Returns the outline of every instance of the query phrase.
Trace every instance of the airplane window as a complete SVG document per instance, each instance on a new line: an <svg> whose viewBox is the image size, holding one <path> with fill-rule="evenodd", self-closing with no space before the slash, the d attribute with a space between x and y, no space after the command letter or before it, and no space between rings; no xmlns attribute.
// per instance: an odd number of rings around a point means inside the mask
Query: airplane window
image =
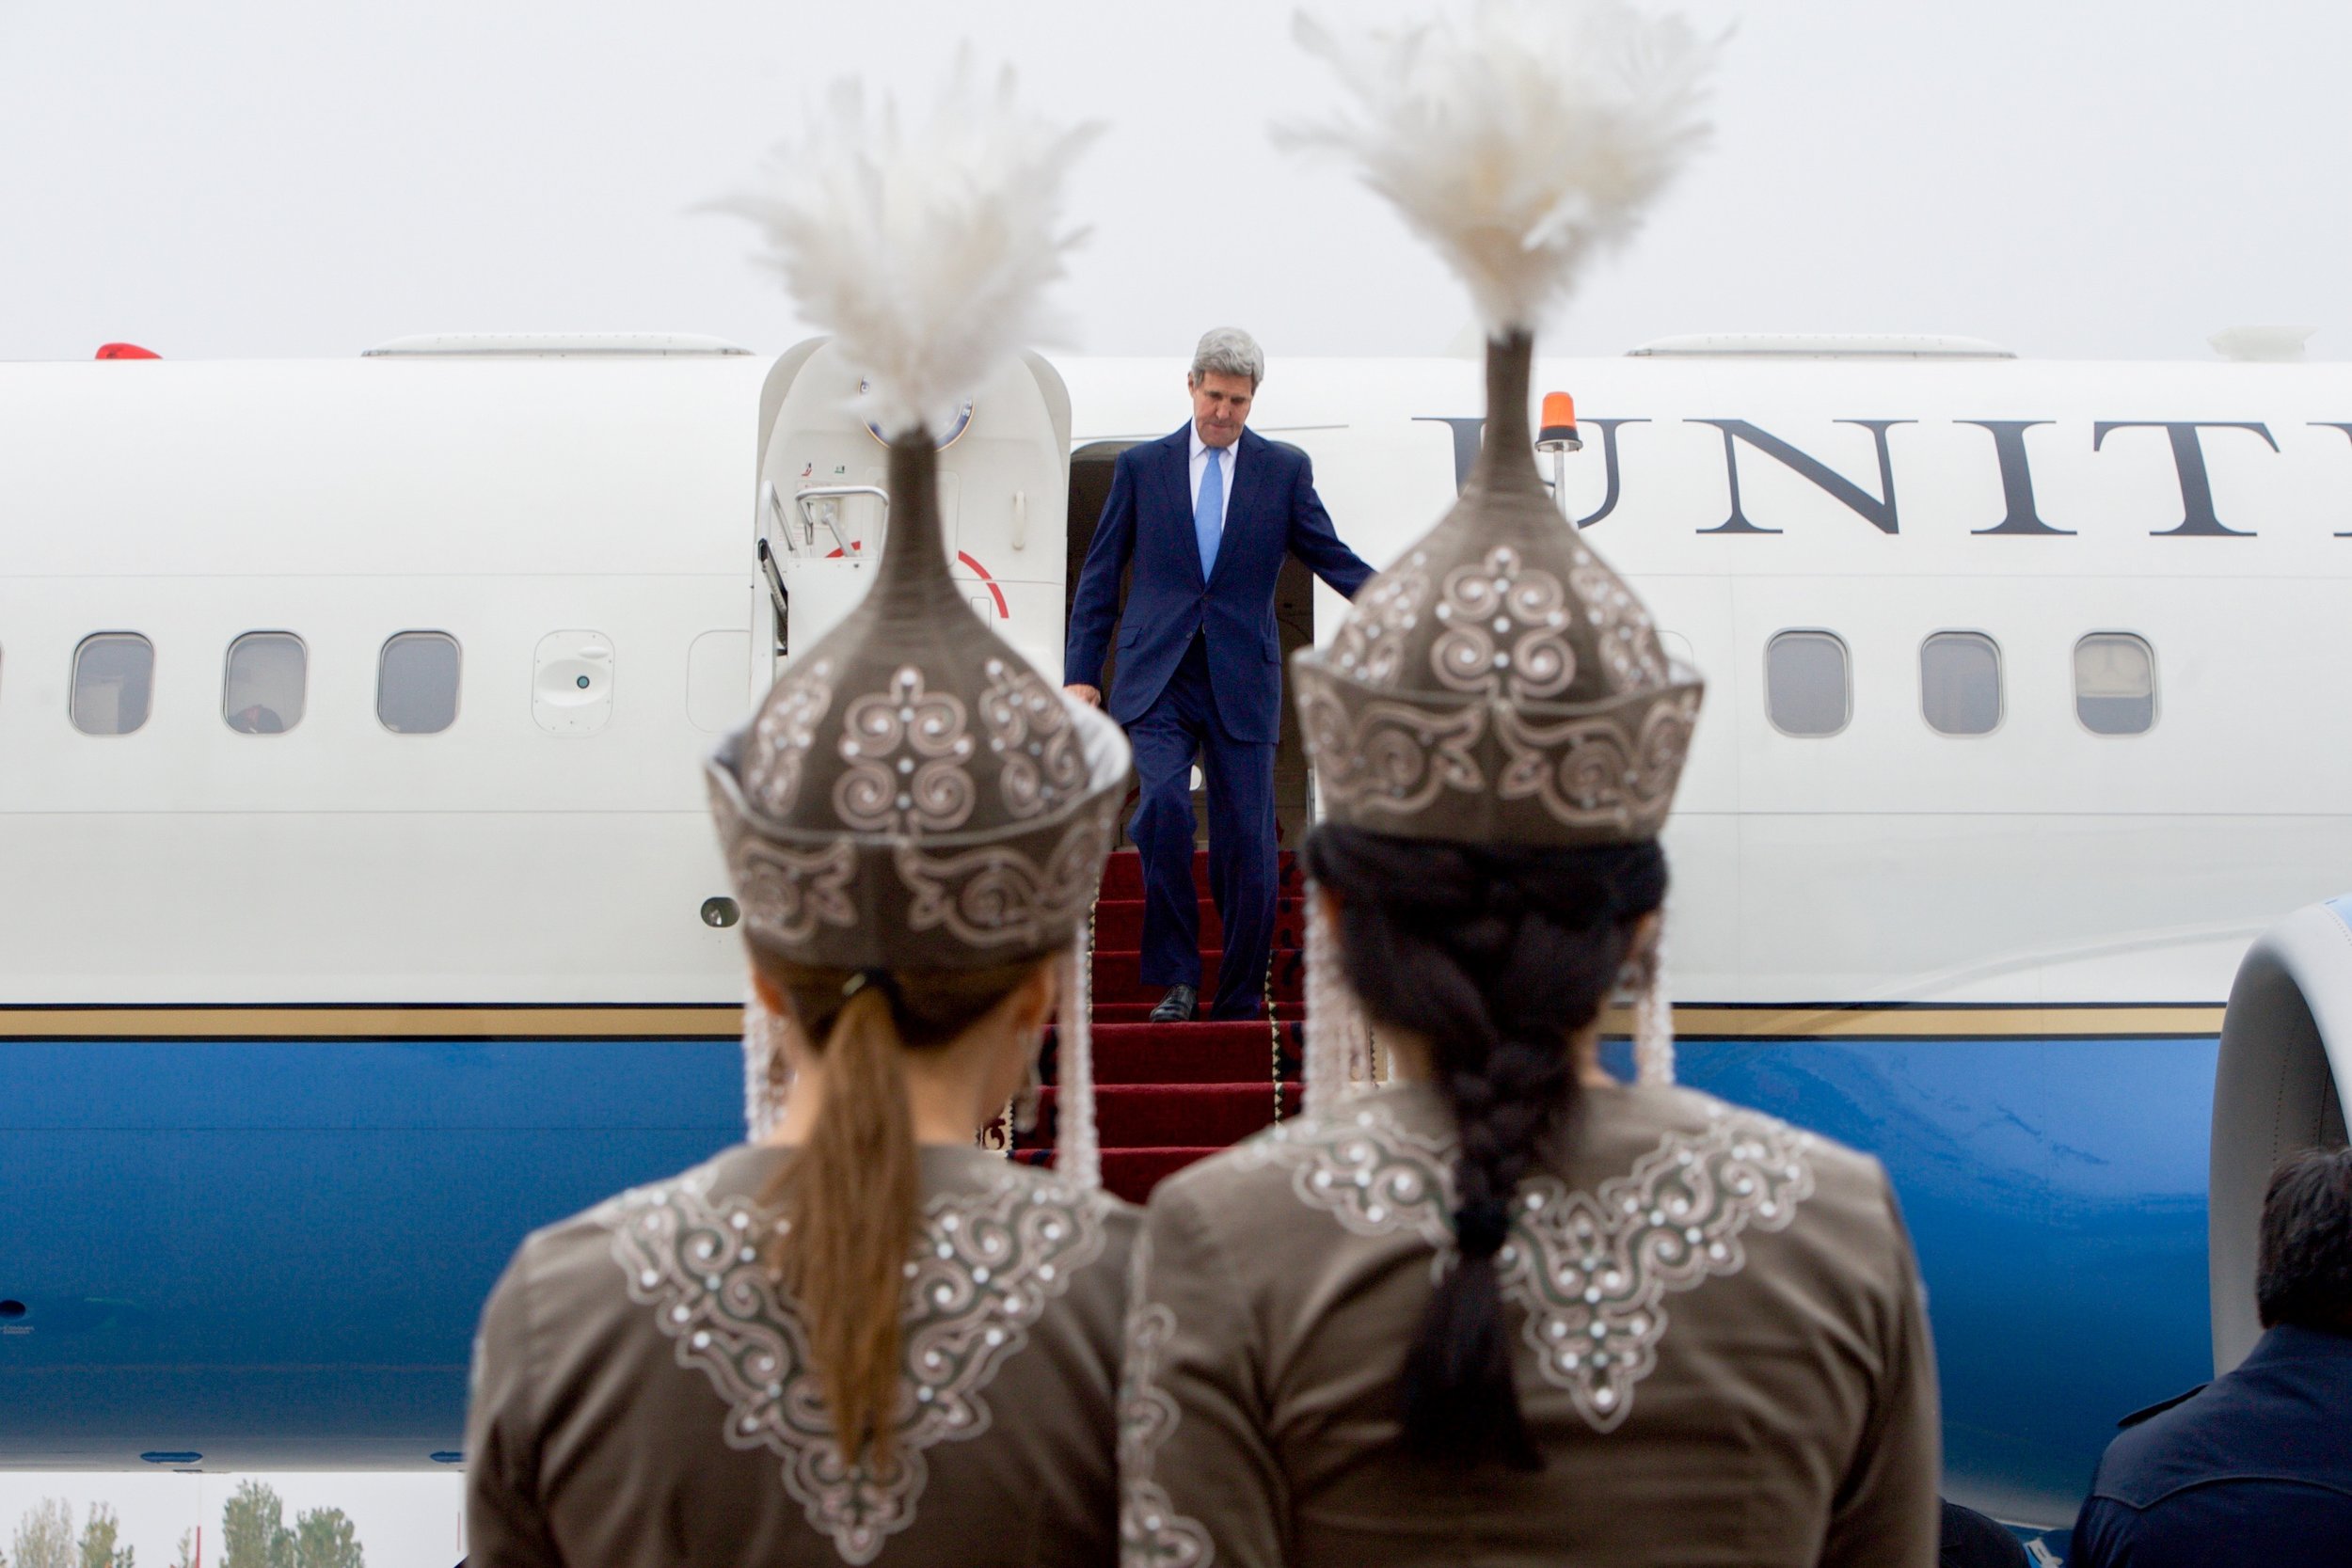
<svg viewBox="0 0 2352 1568"><path fill-rule="evenodd" d="M74 726L85 734L103 736L128 735L141 728L150 716L154 648L146 637L133 633L100 633L87 637L75 648L69 712Z"/></svg>
<svg viewBox="0 0 2352 1568"><path fill-rule="evenodd" d="M305 714L307 651L300 638L287 632L256 632L238 637L230 646L224 685L223 714L228 726L241 734L279 734L296 727Z"/></svg>
<svg viewBox="0 0 2352 1568"><path fill-rule="evenodd" d="M2142 637L2123 633L2094 633L2081 638L2074 649L2074 686L2077 715L2084 727L2098 735L2135 735L2151 730L2156 713L2153 648Z"/></svg>
<svg viewBox="0 0 2352 1568"><path fill-rule="evenodd" d="M1834 735L1844 729L1851 714L1847 649L1838 637L1825 631L1786 631L1773 636L1767 647L1767 684L1768 714L1774 727L1792 736L1817 737Z"/></svg>
<svg viewBox="0 0 2352 1568"><path fill-rule="evenodd" d="M446 730L453 721L457 712L460 652L457 641L447 633L422 631L399 633L385 643L380 658L377 714L385 727L396 734L434 734Z"/></svg>
<svg viewBox="0 0 2352 1568"><path fill-rule="evenodd" d="M1963 736L1985 735L1998 726L2003 711L1998 647L1990 637L1975 632L1943 632L1929 637L1920 647L1922 710L1929 724L1940 734Z"/></svg>

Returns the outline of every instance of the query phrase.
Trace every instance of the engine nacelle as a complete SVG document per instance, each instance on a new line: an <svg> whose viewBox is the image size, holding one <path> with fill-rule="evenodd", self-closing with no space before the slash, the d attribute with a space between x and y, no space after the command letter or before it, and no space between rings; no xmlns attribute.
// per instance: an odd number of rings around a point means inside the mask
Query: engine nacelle
<svg viewBox="0 0 2352 1568"><path fill-rule="evenodd" d="M2210 1161L2209 1212L2209 1282L2216 1375L2234 1368L2260 1337L2255 1287L2260 1212L2269 1176L2278 1160L2305 1148L2346 1144L2345 1086L2352 1084L2352 895L2301 909L2258 938L2240 964L2229 996L2217 1067Z"/></svg>

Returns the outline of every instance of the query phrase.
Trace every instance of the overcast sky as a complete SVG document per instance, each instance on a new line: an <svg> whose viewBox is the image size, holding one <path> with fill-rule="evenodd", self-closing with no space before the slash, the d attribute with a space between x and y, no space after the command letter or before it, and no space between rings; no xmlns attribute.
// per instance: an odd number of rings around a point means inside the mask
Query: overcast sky
<svg viewBox="0 0 2352 1568"><path fill-rule="evenodd" d="M1277 354L1412 355L1444 351L1467 320L1461 293L1383 208L1340 171L1273 151L1267 121L1328 102L1321 69L1292 45L1283 4L880 0L825 6L735 0L410 0L373 8L237 0L178 7L0 0L0 356L82 356L118 337L175 356L343 356L401 333L476 329L665 329L714 333L771 352L800 335L779 290L747 264L746 226L691 208L743 182L821 83L849 71L919 94L963 37L1024 68L1027 94L1056 113L1108 124L1076 182L1073 212L1096 230L1065 292L1086 354L1180 353L1205 324L1243 322ZM2352 8L2312 0L1977 0L1957 6L1799 0L1744 6L1692 0L1691 14L1736 29L1724 60L1714 145L1625 256L1597 274L1549 339L1558 350L1613 354L1655 335L1703 330L1903 330L1979 334L2037 356L2201 356L2218 327L2281 321L2319 326L2314 354L2352 353L2342 276L2352 239L2352 100L2344 91ZM1347 0L1349 17L1398 14L1396 0Z"/></svg>
<svg viewBox="0 0 2352 1568"><path fill-rule="evenodd" d="M693 207L742 184L823 83L847 71L919 95L963 37L1021 66L1033 103L1107 128L1077 177L1073 214L1095 230L1062 295L1087 354L1181 354L1204 325L1242 322L1279 356L1442 353L1467 322L1462 293L1377 202L1337 171L1273 152L1267 121L1328 103L1327 81L1288 41L1288 8L1273 3L879 0L819 6L774 0L410 0L373 8L225 0L199 7L0 0L0 357L82 357L118 338L180 356L347 356L386 338L422 331L612 329L705 331L773 352L803 335L779 290L748 264L748 230ZM1932 331L1982 335L2035 356L2204 357L2208 334L2236 324L2311 324L2317 356L2352 354L2343 275L2352 244L2351 7L2303 0L1984 0L1931 7L1897 0L1687 5L1711 27L1734 24L1715 103L1716 141L1624 257L1599 271L1548 341L1556 351L1610 354L1662 334L1711 330ZM292 1505L349 1507L375 1568L437 1568L453 1560L455 1477L280 1479ZM21 1510L43 1493L117 1499L143 1563L167 1564L181 1528L217 1513L230 1479L0 1476L0 1550ZM1348 0L1327 15L1397 15L1396 0Z"/></svg>

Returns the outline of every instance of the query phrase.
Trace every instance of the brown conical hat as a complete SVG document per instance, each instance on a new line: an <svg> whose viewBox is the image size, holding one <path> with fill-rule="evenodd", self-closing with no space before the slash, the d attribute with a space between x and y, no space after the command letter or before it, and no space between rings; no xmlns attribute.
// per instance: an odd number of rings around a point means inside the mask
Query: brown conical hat
<svg viewBox="0 0 2352 1568"><path fill-rule="evenodd" d="M931 427L1000 363L1050 326L1041 297L1076 236L1058 228L1061 181L1089 132L1058 128L1020 109L1009 71L986 85L963 57L919 127L888 109L873 117L854 83L837 85L803 145L779 150L767 188L724 203L759 224L805 318L829 329L843 358L865 376L868 426L889 440L887 531L872 587L846 619L793 658L746 730L729 738L707 768L713 812L751 943L798 964L861 971L970 970L1074 950L1062 999L1057 1166L1067 1180L1097 1185L1084 925L1097 889L1131 771L1129 748L1115 723L1068 697L975 615L948 575ZM759 1128L777 1111L779 1051L757 1026L747 1032L747 1119Z"/></svg>
<svg viewBox="0 0 2352 1568"><path fill-rule="evenodd" d="M1669 661L1644 604L1561 514L1534 468L1528 417L1533 336L1516 331L1488 344L1486 442L1461 496L1441 521L1361 590L1333 642L1293 657L1295 696L1325 818L1406 838L1567 847L1636 842L1656 837L1668 813L1696 719L1704 685L1695 673Z"/></svg>
<svg viewBox="0 0 2352 1568"><path fill-rule="evenodd" d="M1130 773L1128 745L1112 721L1066 696L976 615L948 576L937 498L936 455L930 435L917 429L890 444L888 529L881 565L866 597L829 633L791 660L747 729L729 738L707 766L715 818L752 942L793 962L848 969L961 969L1002 963L1065 946L1091 908Z"/></svg>

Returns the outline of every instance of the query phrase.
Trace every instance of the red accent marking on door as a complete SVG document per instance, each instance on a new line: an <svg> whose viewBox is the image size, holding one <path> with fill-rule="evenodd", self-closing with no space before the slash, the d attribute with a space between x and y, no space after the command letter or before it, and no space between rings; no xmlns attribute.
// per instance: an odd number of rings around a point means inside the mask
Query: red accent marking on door
<svg viewBox="0 0 2352 1568"><path fill-rule="evenodd" d="M994 599L1000 618L1009 620L1009 603L1001 589L985 567L968 553L959 550L958 560L976 573L989 589Z"/></svg>

